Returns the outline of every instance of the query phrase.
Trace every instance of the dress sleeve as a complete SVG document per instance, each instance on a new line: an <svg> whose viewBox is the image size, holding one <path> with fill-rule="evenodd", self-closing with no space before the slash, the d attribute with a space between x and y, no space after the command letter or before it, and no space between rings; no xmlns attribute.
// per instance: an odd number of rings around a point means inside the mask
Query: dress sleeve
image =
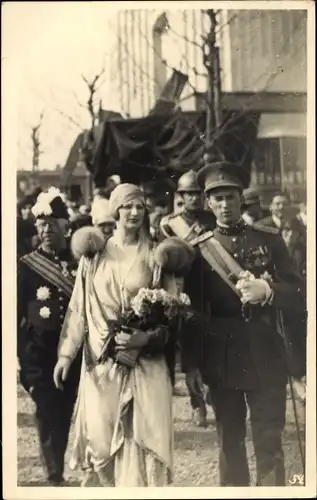
<svg viewBox="0 0 317 500"><path fill-rule="evenodd" d="M82 257L79 263L74 287L61 332L60 340L58 348L58 357L65 356L70 358L73 360L83 343L86 330L85 290L85 275L87 268L87 261L85 257Z"/></svg>

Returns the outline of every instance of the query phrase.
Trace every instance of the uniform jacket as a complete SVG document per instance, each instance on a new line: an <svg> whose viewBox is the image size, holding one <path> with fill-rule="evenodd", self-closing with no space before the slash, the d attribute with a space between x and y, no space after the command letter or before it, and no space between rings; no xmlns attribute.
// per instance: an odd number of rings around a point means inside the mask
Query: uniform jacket
<svg viewBox="0 0 317 500"><path fill-rule="evenodd" d="M278 308L286 312L296 309L303 312L305 305L304 284L298 275L294 274L288 253L283 241L276 231L265 229L260 230L242 223L240 226L227 231L220 228L215 229L213 235L244 269L253 273L256 277L260 277L265 273L269 280L274 293L271 305L247 305L243 311L240 299L209 265L204 261L205 278L204 283L204 293L210 307L211 334L203 344L199 361L203 375L208 383L243 390L253 389L262 384L274 384L278 378L286 377L285 353L284 342L276 328L276 309Z"/></svg>
<svg viewBox="0 0 317 500"><path fill-rule="evenodd" d="M53 370L57 360L57 350L61 329L67 309L70 297L60 288L53 285L28 266L22 259L19 263L18 270L18 299L17 324L18 340L17 344L18 350L18 356L21 368L20 375L22 385L28 390L32 386L47 384L53 384ZM45 252L40 248L32 252L41 254L54 263L62 274L61 259L65 262L71 281L76 270L68 252L55 258ZM79 373L79 366L80 361L76 360L71 370L69 378L77 381Z"/></svg>

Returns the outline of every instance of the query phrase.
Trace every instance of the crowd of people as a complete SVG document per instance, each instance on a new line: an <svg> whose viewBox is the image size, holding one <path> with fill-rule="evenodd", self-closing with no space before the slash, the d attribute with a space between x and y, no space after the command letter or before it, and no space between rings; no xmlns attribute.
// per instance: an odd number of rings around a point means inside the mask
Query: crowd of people
<svg viewBox="0 0 317 500"><path fill-rule="evenodd" d="M173 430L172 397L177 395L174 372L177 358L186 380L194 425L207 427L207 402L214 412L219 440L219 473L221 486L247 486L250 481L245 445L247 406L249 410L257 465L257 484L284 486L285 478L282 438L288 382L295 381L299 397L304 386L306 369L306 206L302 203L297 213L286 191L275 193L268 209L262 208L259 193L253 188L243 189L237 174L238 166L222 162L206 166L197 173L191 170L179 179L172 206L169 199L148 196L140 186L118 182L107 190L96 190L90 207L70 200L55 187L43 192L33 186L19 199L17 223L18 283L18 354L20 382L35 403L40 445L49 485L64 486L64 462L72 416L76 428L70 464L83 470L82 486L165 486L173 481ZM139 289L162 288L175 297L185 292L196 315L175 326L158 325L146 330L118 331L114 337L115 353L138 353L136 360L127 366L114 361L114 354L100 360L101 353L111 340L111 323L120 320Z"/></svg>

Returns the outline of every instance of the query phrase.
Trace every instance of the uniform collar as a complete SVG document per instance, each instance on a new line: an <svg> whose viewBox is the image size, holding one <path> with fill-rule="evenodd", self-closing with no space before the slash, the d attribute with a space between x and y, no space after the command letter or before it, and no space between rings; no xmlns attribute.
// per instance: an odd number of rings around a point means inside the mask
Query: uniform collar
<svg viewBox="0 0 317 500"><path fill-rule="evenodd" d="M185 220L192 223L196 222L199 217L200 213L201 215L202 210L198 210L194 212L190 212L184 211L180 214L184 217Z"/></svg>
<svg viewBox="0 0 317 500"><path fill-rule="evenodd" d="M236 235L244 231L248 226L243 219L240 219L237 223L232 226L228 226L221 223L217 221L217 229L220 234L231 236L232 235Z"/></svg>

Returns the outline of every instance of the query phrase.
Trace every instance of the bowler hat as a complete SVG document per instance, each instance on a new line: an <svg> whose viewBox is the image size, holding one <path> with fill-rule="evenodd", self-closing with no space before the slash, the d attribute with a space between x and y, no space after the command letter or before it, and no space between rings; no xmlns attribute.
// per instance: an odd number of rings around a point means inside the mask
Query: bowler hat
<svg viewBox="0 0 317 500"><path fill-rule="evenodd" d="M241 193L243 189L242 183L239 178L239 171L242 167L236 164L224 161L212 163L206 165L198 171L197 175L197 179L199 184L204 191L206 193L218 188L227 187L232 187L238 189Z"/></svg>

